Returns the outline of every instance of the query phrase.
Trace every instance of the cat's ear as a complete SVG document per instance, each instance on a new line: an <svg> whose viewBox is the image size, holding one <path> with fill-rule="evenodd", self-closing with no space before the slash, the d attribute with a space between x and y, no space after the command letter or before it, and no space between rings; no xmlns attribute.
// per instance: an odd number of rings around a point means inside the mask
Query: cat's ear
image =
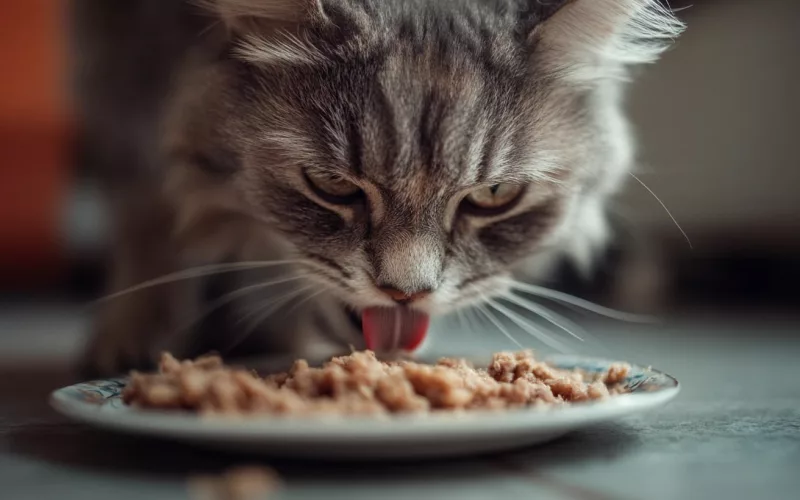
<svg viewBox="0 0 800 500"><path fill-rule="evenodd" d="M531 0L531 14L538 10L538 21L530 34L531 41L535 43L537 58L552 72L576 83L590 83L599 79L625 77L625 66L653 62L668 48L676 37L684 30L684 26L660 0L565 0L551 2L552 8L542 7L542 0Z"/></svg>
<svg viewBox="0 0 800 500"><path fill-rule="evenodd" d="M308 64L325 59L311 33L323 33L337 28L335 23L328 18L320 0L194 0L219 17L224 24L235 43L234 54L240 59L257 65L286 64Z"/></svg>
<svg viewBox="0 0 800 500"><path fill-rule="evenodd" d="M320 0L195 0L196 3L219 16L226 26L233 31L248 31L263 24L295 24L323 22L325 17Z"/></svg>

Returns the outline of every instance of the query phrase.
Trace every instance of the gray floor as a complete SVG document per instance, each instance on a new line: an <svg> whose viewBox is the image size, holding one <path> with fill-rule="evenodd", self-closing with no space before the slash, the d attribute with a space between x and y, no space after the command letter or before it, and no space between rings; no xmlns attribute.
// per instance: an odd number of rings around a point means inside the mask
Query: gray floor
<svg viewBox="0 0 800 500"><path fill-rule="evenodd" d="M660 411L589 431L578 433L548 445L492 457L410 464L342 464L272 461L288 484L278 499L451 499L524 498L569 499L794 499L800 486L800 370L800 321L751 319L722 322L697 318L654 327L605 323L592 325L593 340L569 343L571 349L639 361L663 369L680 379L684 388L678 399ZM78 348L83 329L81 319L73 307L41 306L5 308L0 319L0 499L186 499L185 478L197 472L216 472L235 464L253 462L256 458L217 454L170 443L106 434L65 421L46 406L45 398L51 389L73 382L63 364ZM450 329L438 335L431 349L465 353L513 347L501 336Z"/></svg>

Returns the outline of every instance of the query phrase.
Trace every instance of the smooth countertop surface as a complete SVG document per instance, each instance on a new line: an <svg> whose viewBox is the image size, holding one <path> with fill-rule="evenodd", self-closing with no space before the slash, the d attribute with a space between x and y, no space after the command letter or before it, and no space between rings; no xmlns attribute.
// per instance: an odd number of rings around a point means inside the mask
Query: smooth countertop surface
<svg viewBox="0 0 800 500"><path fill-rule="evenodd" d="M800 483L800 320L729 320L725 322L699 318L655 326L622 325L606 322L585 326L595 337L575 351L615 357L652 365L677 377L684 387L679 397L664 409L614 424L576 433L550 444L500 455L446 461L403 463L325 463L277 460L221 454L167 442L109 434L69 422L52 411L46 402L49 391L76 381L65 367L84 328L75 308L0 308L0 499L187 499L186 481L192 474L221 472L231 466L264 462L276 468L287 484L278 499L464 499L517 498L608 500L615 499L795 499ZM456 345L458 353L512 348L498 334L466 335L454 327L436 335L437 350Z"/></svg>

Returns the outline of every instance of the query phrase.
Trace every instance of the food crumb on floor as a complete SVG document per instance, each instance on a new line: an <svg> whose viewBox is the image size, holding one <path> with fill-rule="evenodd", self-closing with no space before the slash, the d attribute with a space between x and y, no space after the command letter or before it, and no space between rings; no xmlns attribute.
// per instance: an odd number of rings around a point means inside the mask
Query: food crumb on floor
<svg viewBox="0 0 800 500"><path fill-rule="evenodd" d="M241 466L232 468L217 476L207 475L197 476L190 478L188 485L191 500L271 500L276 492L280 490L282 484L278 475L273 469L263 466Z"/></svg>

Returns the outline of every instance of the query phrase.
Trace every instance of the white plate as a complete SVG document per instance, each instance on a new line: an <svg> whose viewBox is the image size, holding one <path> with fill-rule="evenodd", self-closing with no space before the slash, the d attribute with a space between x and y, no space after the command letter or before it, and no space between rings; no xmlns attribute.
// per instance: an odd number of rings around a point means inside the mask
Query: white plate
<svg viewBox="0 0 800 500"><path fill-rule="evenodd" d="M124 405L120 397L126 379L101 380L74 385L57 390L51 396L51 403L56 410L73 419L106 429L183 441L220 449L300 457L329 458L398 458L448 456L492 452L527 446L552 440L572 431L611 421L663 405L677 395L680 386L675 378L652 369L634 366L626 383L631 393L605 400L571 405L546 410L526 409L503 412L479 412L396 417L387 419L318 417L293 419L272 417L233 420L201 418L192 414L133 409ZM571 356L557 356L547 359L556 366L567 369L578 368L590 371L604 371L611 361Z"/></svg>

